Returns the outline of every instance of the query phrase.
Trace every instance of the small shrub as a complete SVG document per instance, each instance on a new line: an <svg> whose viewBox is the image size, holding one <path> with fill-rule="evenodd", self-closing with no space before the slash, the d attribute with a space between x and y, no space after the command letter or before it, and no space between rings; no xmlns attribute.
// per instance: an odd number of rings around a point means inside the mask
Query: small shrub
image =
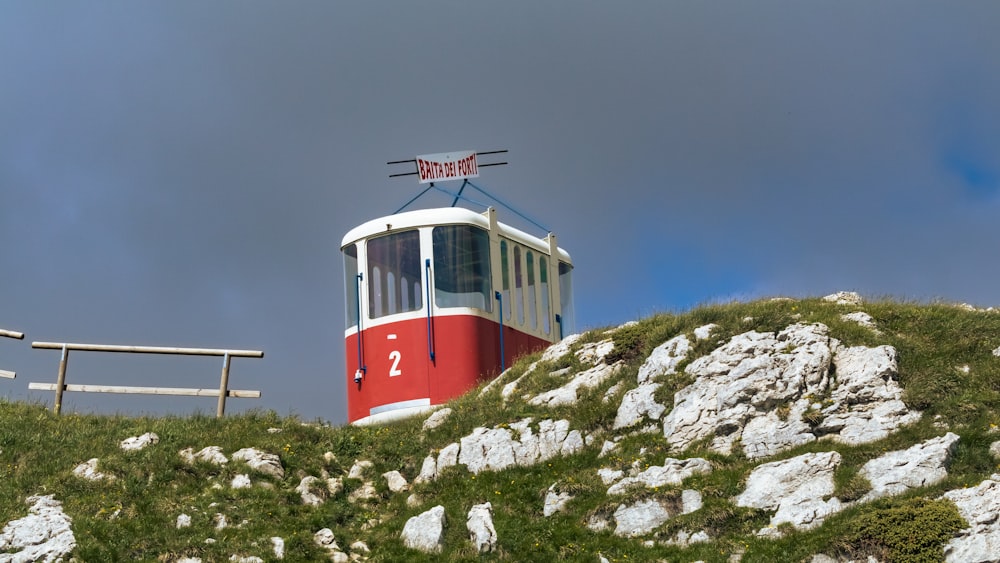
<svg viewBox="0 0 1000 563"><path fill-rule="evenodd" d="M916 498L906 500L894 505L865 512L849 524L841 548L855 558L869 555L899 563L929 563L943 560L943 544L952 538L954 534L966 526L954 505L950 501Z"/></svg>

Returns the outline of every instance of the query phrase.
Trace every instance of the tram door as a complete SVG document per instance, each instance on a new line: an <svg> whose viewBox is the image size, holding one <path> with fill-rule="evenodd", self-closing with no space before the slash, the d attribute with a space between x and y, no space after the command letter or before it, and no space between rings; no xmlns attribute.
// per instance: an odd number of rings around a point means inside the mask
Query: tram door
<svg viewBox="0 0 1000 563"><path fill-rule="evenodd" d="M363 330L363 358L366 364L366 371L358 391L367 411L359 414L367 416L402 408L430 405L428 374L430 359L428 351L427 322L424 310L427 295L421 249L420 231L412 229L369 239L366 243L366 304L369 327Z"/></svg>

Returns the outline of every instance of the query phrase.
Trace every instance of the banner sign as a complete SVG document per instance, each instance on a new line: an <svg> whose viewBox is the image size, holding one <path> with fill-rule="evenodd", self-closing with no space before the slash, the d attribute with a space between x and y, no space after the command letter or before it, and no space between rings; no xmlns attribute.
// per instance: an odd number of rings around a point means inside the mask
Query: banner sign
<svg viewBox="0 0 1000 563"><path fill-rule="evenodd" d="M420 184L439 181L478 177L478 167L475 151L462 151L460 152L442 153L416 156L416 162Z"/></svg>

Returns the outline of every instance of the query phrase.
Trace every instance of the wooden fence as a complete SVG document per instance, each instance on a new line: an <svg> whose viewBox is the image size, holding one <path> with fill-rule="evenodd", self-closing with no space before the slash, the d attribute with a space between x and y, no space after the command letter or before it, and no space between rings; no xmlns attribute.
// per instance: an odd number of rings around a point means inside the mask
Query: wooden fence
<svg viewBox="0 0 1000 563"><path fill-rule="evenodd" d="M12 331L8 330L0 329L0 336L19 340L24 338L24 334L20 332ZM0 369L0 377L4 378L13 379L16 377L16 372Z"/></svg>
<svg viewBox="0 0 1000 563"><path fill-rule="evenodd" d="M230 390L228 386L231 357L263 358L263 351L218 349L108 345L43 342L32 342L32 348L61 350L62 354L56 384L29 382L29 389L55 391L55 401L53 410L57 415L61 411L63 391L192 396L206 397L211 396L218 396L217 417L223 417L226 397L245 398L260 398L260 391L244 390ZM219 389L205 389L154 387L141 387L94 385L69 385L65 383L68 358L70 350L79 351L210 356L223 356L223 364Z"/></svg>

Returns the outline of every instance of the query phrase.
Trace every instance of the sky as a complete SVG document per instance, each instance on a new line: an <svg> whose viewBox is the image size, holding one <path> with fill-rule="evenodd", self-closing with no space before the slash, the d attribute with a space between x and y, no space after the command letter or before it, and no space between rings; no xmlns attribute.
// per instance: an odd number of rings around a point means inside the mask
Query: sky
<svg viewBox="0 0 1000 563"><path fill-rule="evenodd" d="M31 2L0 2L0 328L26 333L24 341L0 338L0 369L17 371L17 380L0 379L0 397L51 405L53 393L27 390L28 382L55 382L60 352L30 348L37 341L264 350L263 359L233 358L230 388L261 390L261 399L230 399L226 412L260 409L338 424L346 422L342 237L351 227L393 212L421 190L414 177L391 178L387 161L446 151L507 149L506 166L483 168L476 183L548 226L573 258L578 330L719 302L775 296L812 297L850 289L872 298L1000 304L1000 33L1000 4L992 1L924 2L481 2L175 1ZM74 352L70 354L67 383L218 388L221 359ZM215 399L66 393L63 411L145 414L215 413ZM416 207L444 207L452 201L431 192ZM500 208L500 220L521 227L515 217Z"/></svg>

